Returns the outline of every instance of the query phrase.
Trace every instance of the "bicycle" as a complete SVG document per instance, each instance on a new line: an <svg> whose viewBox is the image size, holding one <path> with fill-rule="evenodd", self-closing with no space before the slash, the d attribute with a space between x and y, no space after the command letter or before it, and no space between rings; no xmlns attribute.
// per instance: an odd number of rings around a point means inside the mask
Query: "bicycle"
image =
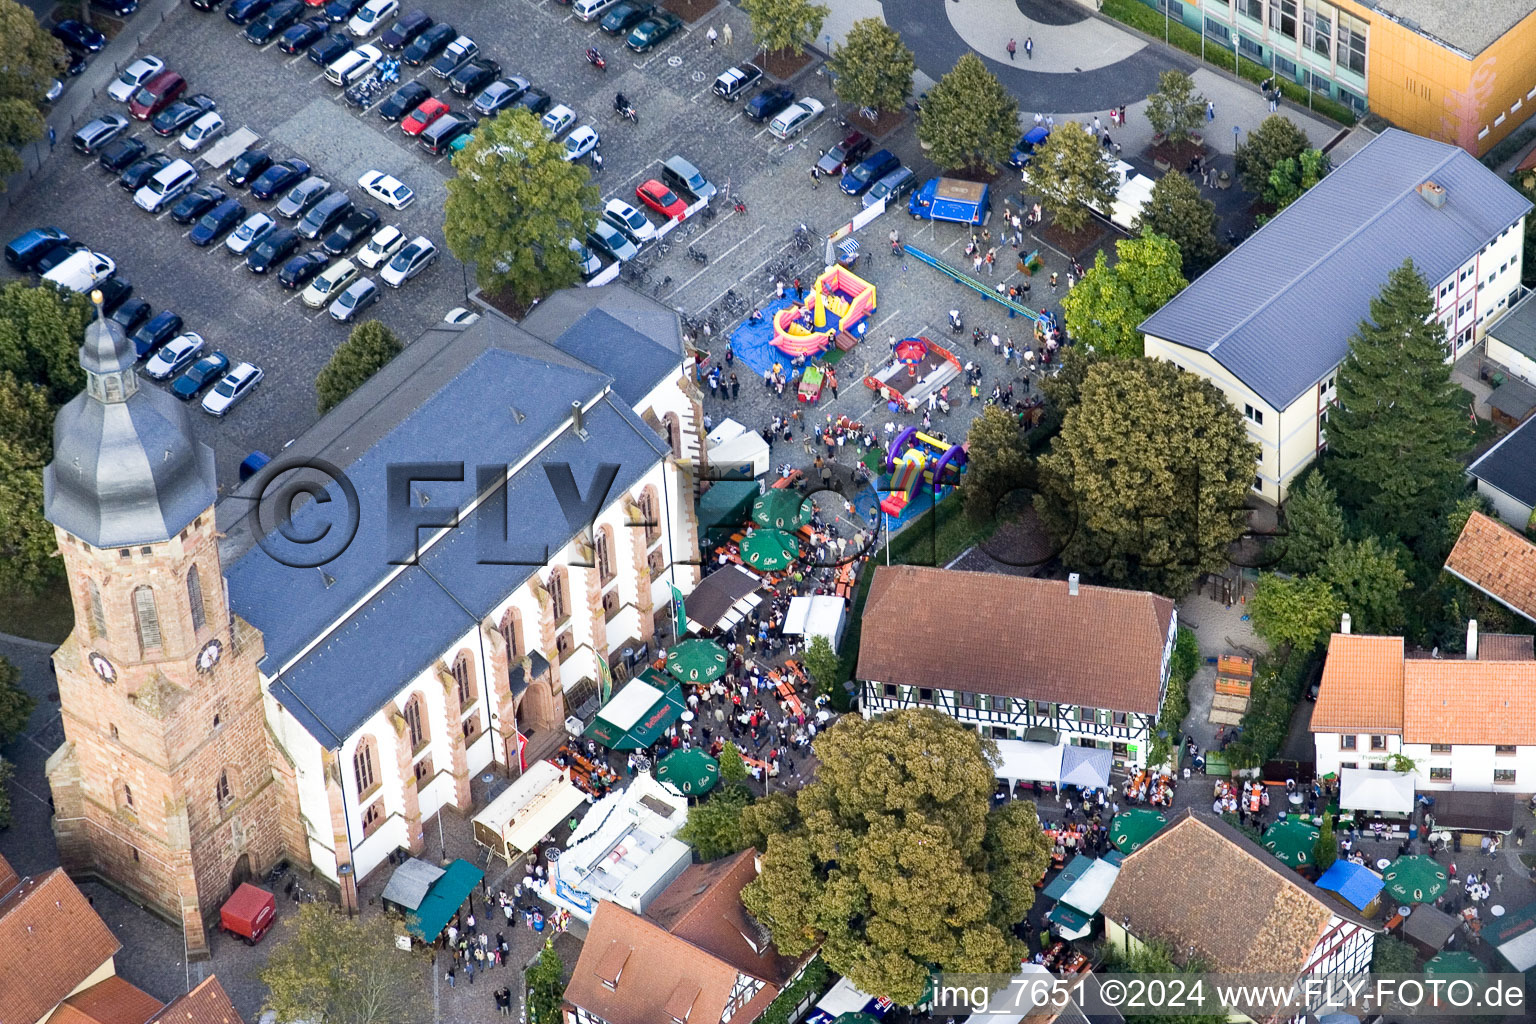
<svg viewBox="0 0 1536 1024"><path fill-rule="evenodd" d="M659 297L663 291L671 285L672 279L671 275L665 275L662 280L656 283L653 287L653 295Z"/></svg>

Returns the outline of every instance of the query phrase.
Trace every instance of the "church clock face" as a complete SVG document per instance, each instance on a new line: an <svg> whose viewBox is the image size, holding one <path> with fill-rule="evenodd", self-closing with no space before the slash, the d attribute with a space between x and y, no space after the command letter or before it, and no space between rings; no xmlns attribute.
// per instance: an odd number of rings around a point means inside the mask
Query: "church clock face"
<svg viewBox="0 0 1536 1024"><path fill-rule="evenodd" d="M222 652L222 645L218 639L211 639L199 652L197 658L197 666L200 671L205 672L211 671L221 658Z"/></svg>
<svg viewBox="0 0 1536 1024"><path fill-rule="evenodd" d="M88 655L88 661L94 671L103 682L108 684L115 683L117 670L108 659L99 653L93 652Z"/></svg>

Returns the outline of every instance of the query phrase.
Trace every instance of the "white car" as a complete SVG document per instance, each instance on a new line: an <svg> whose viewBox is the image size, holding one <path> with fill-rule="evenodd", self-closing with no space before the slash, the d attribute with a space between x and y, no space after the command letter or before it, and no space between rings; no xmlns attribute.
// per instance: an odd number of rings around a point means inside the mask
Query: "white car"
<svg viewBox="0 0 1536 1024"><path fill-rule="evenodd" d="M395 210L403 210L413 202L415 197L413 190L398 179L392 176L379 171L369 171L359 178L358 185L376 199Z"/></svg>
<svg viewBox="0 0 1536 1024"><path fill-rule="evenodd" d="M397 226L389 225L377 231L356 256L356 261L368 269L374 269L386 262L404 245L405 237Z"/></svg>
<svg viewBox="0 0 1536 1024"><path fill-rule="evenodd" d="M805 97L788 107L774 118L769 127L770 133L781 140L786 140L796 135L820 116L825 110L824 106L817 98Z"/></svg>
<svg viewBox="0 0 1536 1024"><path fill-rule="evenodd" d="M566 139L562 156L566 162L574 162L594 151L600 144L600 138L597 132L589 125L584 125L574 130Z"/></svg>
<svg viewBox="0 0 1536 1024"><path fill-rule="evenodd" d="M601 271L603 266L601 260L594 254L590 248L573 238L568 241L568 247L575 256L584 279L589 279Z"/></svg>
<svg viewBox="0 0 1536 1024"><path fill-rule="evenodd" d="M305 305L316 308L326 305L343 292L359 275L359 269L351 259L341 259L333 263L314 279L310 285L301 293L301 298Z"/></svg>
<svg viewBox="0 0 1536 1024"><path fill-rule="evenodd" d="M75 292L84 293L111 276L115 271L115 262L106 256L89 250L82 250L75 253L43 275L43 279Z"/></svg>
<svg viewBox="0 0 1536 1024"><path fill-rule="evenodd" d="M226 249L237 255L245 255L277 228L276 222L269 214L259 212L252 215L239 225L226 241Z"/></svg>
<svg viewBox="0 0 1536 1024"><path fill-rule="evenodd" d="M383 283L393 288L398 288L427 268L437 258L437 250L434 244L424 236L418 236L394 256L382 272L380 276Z"/></svg>
<svg viewBox="0 0 1536 1024"><path fill-rule="evenodd" d="M164 380L174 376L200 356L205 346L205 340L195 332L186 332L174 338L161 347L145 365L145 373L153 379Z"/></svg>
<svg viewBox="0 0 1536 1024"><path fill-rule="evenodd" d="M549 138L553 140L561 136L574 125L578 115L573 110L564 104L557 104L543 115L541 122Z"/></svg>
<svg viewBox="0 0 1536 1024"><path fill-rule="evenodd" d="M195 152L200 149L215 136L221 133L225 126L225 121L219 113L212 111L204 114L192 123L178 140L180 147L189 152Z"/></svg>
<svg viewBox="0 0 1536 1024"><path fill-rule="evenodd" d="M155 56L145 56L132 62L108 87L108 94L113 100L124 103L129 102L136 91L146 81L166 68L164 61Z"/></svg>
<svg viewBox="0 0 1536 1024"><path fill-rule="evenodd" d="M325 71L325 77L336 86L343 87L350 85L368 74L382 58L383 54L380 49L372 45L364 45L348 52L327 67Z"/></svg>
<svg viewBox="0 0 1536 1024"><path fill-rule="evenodd" d="M263 370L249 362L241 362L220 380L218 384L205 396L201 404L204 411L216 416L222 416L251 392L263 377Z"/></svg>
<svg viewBox="0 0 1536 1024"><path fill-rule="evenodd" d="M361 38L369 36L381 26L387 18L398 9L398 0L367 0L363 7L348 21L348 29L352 35Z"/></svg>
<svg viewBox="0 0 1536 1024"><path fill-rule="evenodd" d="M637 242L642 243L655 237L657 228L639 210L630 204L619 199L612 199L606 204L603 211L603 217L622 230Z"/></svg>
<svg viewBox="0 0 1536 1024"><path fill-rule="evenodd" d="M444 316L444 323L452 325L467 325L475 323L480 319L480 315L464 307L455 307Z"/></svg>
<svg viewBox="0 0 1536 1024"><path fill-rule="evenodd" d="M376 302L381 296L380 288L369 278L360 278L352 283L329 307L329 315L339 322L348 322L361 312Z"/></svg>

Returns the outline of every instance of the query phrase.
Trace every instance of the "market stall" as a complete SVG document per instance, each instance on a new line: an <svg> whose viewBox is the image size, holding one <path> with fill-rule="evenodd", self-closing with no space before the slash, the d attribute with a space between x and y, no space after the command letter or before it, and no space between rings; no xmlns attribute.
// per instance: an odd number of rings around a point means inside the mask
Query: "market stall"
<svg viewBox="0 0 1536 1024"><path fill-rule="evenodd" d="M1411 773L1352 768L1344 768L1340 775L1339 807L1344 810L1359 810L1398 815L1412 814L1414 800L1414 777Z"/></svg>
<svg viewBox="0 0 1536 1024"><path fill-rule="evenodd" d="M643 749L653 744L686 708L679 686L649 666L629 682L605 704L583 735L613 750Z"/></svg>
<svg viewBox="0 0 1536 1024"><path fill-rule="evenodd" d="M551 832L587 800L586 794L571 782L571 768L558 766L548 761L541 761L534 764L473 819L474 842L510 863L520 855L537 846L545 835Z"/></svg>
<svg viewBox="0 0 1536 1024"><path fill-rule="evenodd" d="M1348 860L1338 859L1317 880L1315 884L1320 889L1334 893L1338 898L1367 916L1373 916L1384 887L1382 878L1367 867Z"/></svg>
<svg viewBox="0 0 1536 1024"><path fill-rule="evenodd" d="M410 858L398 867L392 875L381 897L384 906L399 911L402 915L418 910L433 884L444 874L443 869L417 858Z"/></svg>
<svg viewBox="0 0 1536 1024"><path fill-rule="evenodd" d="M732 564L712 572L701 581L686 598L685 604L689 630L699 633L732 629L763 600L762 577L741 566Z"/></svg>
<svg viewBox="0 0 1536 1024"><path fill-rule="evenodd" d="M1075 786L1085 789L1108 788L1113 755L1111 749L1070 745L1062 748L1059 780L1061 784Z"/></svg>
<svg viewBox="0 0 1536 1024"><path fill-rule="evenodd" d="M1009 783L1010 789L1020 782L1041 782L1056 785L1060 779L1063 747L1053 743L1017 740L996 740L999 759L994 771L996 777Z"/></svg>
<svg viewBox="0 0 1536 1024"><path fill-rule="evenodd" d="M839 649L845 624L847 604L843 598L829 595L797 596L791 600L781 631L785 635L805 636L807 644L812 638L820 636L827 639L835 652Z"/></svg>
<svg viewBox="0 0 1536 1024"><path fill-rule="evenodd" d="M1073 940L1087 936L1092 931L1092 922L1102 906L1119 873L1119 867L1106 860L1079 855L1066 868L1045 890L1044 894L1056 898L1056 904L1046 915L1047 920L1056 925L1057 933L1066 939ZM1065 886L1060 885L1063 876L1067 876L1071 873Z"/></svg>
<svg viewBox="0 0 1536 1024"><path fill-rule="evenodd" d="M770 466L770 447L761 434L728 417L717 425L708 435L708 463L713 479L753 480L768 473Z"/></svg>
<svg viewBox="0 0 1536 1024"><path fill-rule="evenodd" d="M445 867L442 875L434 881L417 909L407 916L407 930L423 942L433 942L485 876L484 872L469 861L457 859Z"/></svg>

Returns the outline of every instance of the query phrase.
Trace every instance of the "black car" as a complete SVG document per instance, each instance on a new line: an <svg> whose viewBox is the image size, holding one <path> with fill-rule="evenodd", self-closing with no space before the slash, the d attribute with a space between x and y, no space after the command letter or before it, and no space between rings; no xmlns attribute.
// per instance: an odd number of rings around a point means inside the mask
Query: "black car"
<svg viewBox="0 0 1536 1024"><path fill-rule="evenodd" d="M204 114L216 110L217 104L209 97L203 94L197 94L164 110L151 121L151 128L156 134L167 137L177 134Z"/></svg>
<svg viewBox="0 0 1536 1024"><path fill-rule="evenodd" d="M323 6L323 13L332 24L345 22L354 16L368 0L331 0Z"/></svg>
<svg viewBox="0 0 1536 1024"><path fill-rule="evenodd" d="M220 351L215 351L199 359L170 385L170 391L176 397L187 402L195 398L208 387L214 384L229 370L231 363L229 357Z"/></svg>
<svg viewBox="0 0 1536 1024"><path fill-rule="evenodd" d="M280 0L271 6L261 18L250 25L244 34L246 40L254 45L265 45L297 21L305 9L302 0Z"/></svg>
<svg viewBox="0 0 1536 1024"><path fill-rule="evenodd" d="M119 175L119 183L126 191L135 192L141 188L159 171L173 162L174 157L165 153L152 153L130 165Z"/></svg>
<svg viewBox="0 0 1536 1024"><path fill-rule="evenodd" d="M475 112L487 116L493 116L501 110L511 106L532 86L527 79L517 75L501 77L484 87L475 98L473 105Z"/></svg>
<svg viewBox="0 0 1536 1024"><path fill-rule="evenodd" d="M272 159L266 152L259 150L247 150L235 159L226 173L225 177L227 182L236 187L245 187L274 165Z"/></svg>
<svg viewBox="0 0 1536 1024"><path fill-rule="evenodd" d="M100 51L105 44L107 38L100 31L75 19L66 19L56 24L51 30L51 34L69 49L83 53L95 53Z"/></svg>
<svg viewBox="0 0 1536 1024"><path fill-rule="evenodd" d="M425 150L435 156L441 155L449 151L454 140L463 135L473 131L478 122L462 114L447 113L435 120L420 136L417 143Z"/></svg>
<svg viewBox="0 0 1536 1024"><path fill-rule="evenodd" d="M434 20L422 10L415 10L398 18L390 28L380 37L379 44L386 51L398 51L409 45L424 32L433 26Z"/></svg>
<svg viewBox="0 0 1536 1024"><path fill-rule="evenodd" d="M172 338L181 333L184 322L180 316L170 311L162 311L134 332L130 339L134 344L137 357L143 360Z"/></svg>
<svg viewBox="0 0 1536 1024"><path fill-rule="evenodd" d="M85 53L79 52L66 48L65 53L66 59L66 74L71 77L80 75L88 65L88 57Z"/></svg>
<svg viewBox="0 0 1536 1024"><path fill-rule="evenodd" d="M255 198L266 201L291 188L310 173L310 167L307 162L301 159L294 158L272 165L251 184L251 192Z"/></svg>
<svg viewBox="0 0 1536 1024"><path fill-rule="evenodd" d="M323 247L328 254L339 256L345 254L379 227L381 220L380 214L373 208L355 210L349 215L324 238Z"/></svg>
<svg viewBox="0 0 1536 1024"><path fill-rule="evenodd" d="M302 239L295 229L281 229L270 234L253 248L245 261L249 270L258 274L266 273L270 268L287 260L300 246Z"/></svg>
<svg viewBox="0 0 1536 1024"><path fill-rule="evenodd" d="M297 54L305 52L326 33L329 24L322 15L306 19L291 26L283 32L278 41L278 48L283 52L289 54Z"/></svg>
<svg viewBox="0 0 1536 1024"><path fill-rule="evenodd" d="M96 285L95 290L101 294L103 311L109 316L125 303L133 293L133 286L120 276L115 275Z"/></svg>
<svg viewBox="0 0 1536 1024"><path fill-rule="evenodd" d="M304 287L331 261L329 255L319 249L294 256L285 263L276 278L285 289L294 290Z"/></svg>
<svg viewBox="0 0 1536 1024"><path fill-rule="evenodd" d="M90 0L91 5L119 17L124 17L135 12L139 6L139 0Z"/></svg>
<svg viewBox="0 0 1536 1024"><path fill-rule="evenodd" d="M655 12L655 4L638 0L623 0L610 10L600 23L601 29L611 35L625 35L635 25Z"/></svg>
<svg viewBox="0 0 1536 1024"><path fill-rule="evenodd" d="M497 61L487 58L476 58L453 72L449 79L450 90L458 95L465 96L473 95L496 79L502 69Z"/></svg>
<svg viewBox="0 0 1536 1024"><path fill-rule="evenodd" d="M42 251L33 264L32 268L33 272L41 276L46 274L74 254L87 248L83 243L72 240L63 240Z"/></svg>
<svg viewBox="0 0 1536 1024"><path fill-rule="evenodd" d="M227 198L226 192L217 186L207 185L190 192L178 201L171 211L172 220L180 224L191 224Z"/></svg>
<svg viewBox="0 0 1536 1024"><path fill-rule="evenodd" d="M130 298L119 306L111 315L111 319L121 327L126 334L130 334L148 319L152 312L151 303L141 298Z"/></svg>
<svg viewBox="0 0 1536 1024"><path fill-rule="evenodd" d="M794 102L795 96L793 89L786 85L773 85L763 89L744 106L744 115L753 121L760 122L770 120Z"/></svg>
<svg viewBox="0 0 1536 1024"><path fill-rule="evenodd" d="M216 242L244 220L247 214L245 206L235 198L225 200L203 215L194 226L188 236L194 245L205 247Z"/></svg>
<svg viewBox="0 0 1536 1024"><path fill-rule="evenodd" d="M403 50L402 59L408 65L419 66L431 60L439 54L458 35L453 26L446 23L437 23L426 29L411 43Z"/></svg>
<svg viewBox="0 0 1536 1024"><path fill-rule="evenodd" d="M226 12L226 18L237 25L244 26L249 24L264 15L276 0L233 0Z"/></svg>
<svg viewBox="0 0 1536 1024"><path fill-rule="evenodd" d="M540 116L549 109L552 103L552 98L549 93L537 87L527 89L514 105L526 109L536 117Z"/></svg>
<svg viewBox="0 0 1536 1024"><path fill-rule="evenodd" d="M418 82L408 82L397 89L378 107L378 113L384 120L394 122L407 115L423 102L431 96L431 90Z"/></svg>
<svg viewBox="0 0 1536 1024"><path fill-rule="evenodd" d="M142 158L148 151L148 145L138 138L123 138L115 140L102 149L98 161L99 165L107 170L119 173L130 164Z"/></svg>
<svg viewBox="0 0 1536 1024"><path fill-rule="evenodd" d="M353 48L352 43L343 31L332 31L316 42L312 44L307 53L308 59L322 67L327 67Z"/></svg>

